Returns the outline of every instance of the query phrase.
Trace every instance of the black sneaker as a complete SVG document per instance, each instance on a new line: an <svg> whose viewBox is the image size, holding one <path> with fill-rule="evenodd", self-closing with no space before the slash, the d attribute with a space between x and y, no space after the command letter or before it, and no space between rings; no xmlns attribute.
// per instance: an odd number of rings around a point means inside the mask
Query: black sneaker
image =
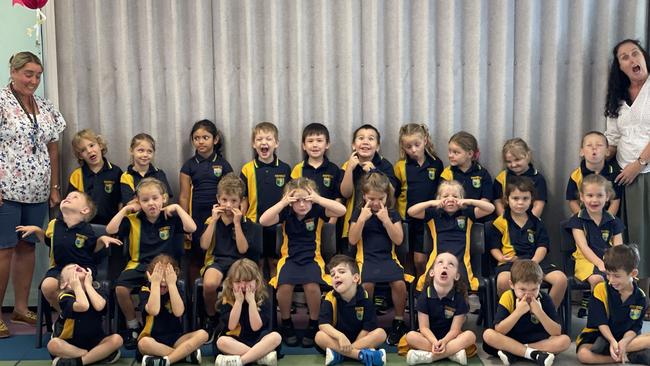
<svg viewBox="0 0 650 366"><path fill-rule="evenodd" d="M374 302L377 316L385 315L387 312L388 308L387 304L387 300L382 296L375 296L374 298Z"/></svg>
<svg viewBox="0 0 650 366"><path fill-rule="evenodd" d="M208 338L206 342L203 344L210 344L214 342L217 330L218 330L219 320L216 316L211 316L213 317L207 317L205 322L204 329L208 334Z"/></svg>
<svg viewBox="0 0 650 366"><path fill-rule="evenodd" d="M141 365L144 366L171 366L170 362L166 358L157 356L144 355L142 359Z"/></svg>
<svg viewBox="0 0 650 366"><path fill-rule="evenodd" d="M124 341L123 346L128 350L133 350L137 348L137 344L138 338L140 331L139 329L125 329L127 330L123 331L122 337Z"/></svg>
<svg viewBox="0 0 650 366"><path fill-rule="evenodd" d="M284 324L280 326L280 333L282 336L282 338L286 345L290 347L296 347L298 344L298 340L292 323L289 325L284 325Z"/></svg>
<svg viewBox="0 0 650 366"><path fill-rule="evenodd" d="M583 295L582 298L580 302L580 306L577 313L577 317L579 318L583 318L587 317L588 313L588 308L589 300L591 296L591 292L589 291L583 291Z"/></svg>
<svg viewBox="0 0 650 366"><path fill-rule="evenodd" d="M549 353L541 351L533 351L531 354L532 359L540 366L550 366L553 364L554 358L555 357L553 353Z"/></svg>
<svg viewBox="0 0 650 366"><path fill-rule="evenodd" d="M104 360L100 361L100 363L108 364L112 364L116 362L120 359L121 355L121 353L119 349L107 356Z"/></svg>
<svg viewBox="0 0 650 366"><path fill-rule="evenodd" d="M650 365L650 348L645 350L633 352L627 354L629 362L632 363L637 364Z"/></svg>
<svg viewBox="0 0 650 366"><path fill-rule="evenodd" d="M508 366L515 362L516 362L517 358L518 357L506 351L500 350L499 350L497 354L498 356L501 360L504 366Z"/></svg>
<svg viewBox="0 0 650 366"><path fill-rule="evenodd" d="M403 320L394 319L392 325L391 331L390 331L386 342L390 345L397 345L402 336L408 332L408 328Z"/></svg>
<svg viewBox="0 0 650 366"><path fill-rule="evenodd" d="M196 364L201 364L201 352L200 348L191 353L187 356L185 358L185 363Z"/></svg>
<svg viewBox="0 0 650 366"><path fill-rule="evenodd" d="M83 366L83 363L81 358L80 357L76 358L64 358L56 357L52 362L52 366Z"/></svg>
<svg viewBox="0 0 650 366"><path fill-rule="evenodd" d="M318 330L318 326L309 325L307 329L306 328L305 333L302 339L302 347L309 348L314 346L314 339L316 334Z"/></svg>

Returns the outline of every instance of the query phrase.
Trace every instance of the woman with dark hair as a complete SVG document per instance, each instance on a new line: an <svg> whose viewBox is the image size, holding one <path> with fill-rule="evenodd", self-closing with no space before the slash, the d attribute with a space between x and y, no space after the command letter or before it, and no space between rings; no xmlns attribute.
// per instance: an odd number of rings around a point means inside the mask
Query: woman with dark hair
<svg viewBox="0 0 650 366"><path fill-rule="evenodd" d="M0 307L2 304L10 275L15 293L15 304L11 322L35 325L36 315L27 309L28 300L35 259L35 243L38 239L33 235L22 237L17 234L16 225L35 225L41 227L48 212L48 201L51 206L57 205L60 200L58 149L57 141L66 124L61 114L51 102L34 94L40 83L43 68L40 59L31 52L20 52L11 57L9 61L11 82L5 87L0 89ZM0 338L8 337L10 333L5 323L0 318Z"/></svg>
<svg viewBox="0 0 650 366"><path fill-rule="evenodd" d="M626 223L629 242L638 244L642 254L639 266L639 277L646 279L650 276L650 255L643 255L645 251L650 251L650 230L645 226L650 220L650 168L647 163L650 159L650 83L646 82L648 78L648 55L639 42L635 40L627 39L618 43L613 50L613 60L610 71L605 112L607 123L606 135L610 146L610 156L615 156L622 170L615 181L626 186L622 203L622 213ZM647 292L647 280L644 287Z"/></svg>

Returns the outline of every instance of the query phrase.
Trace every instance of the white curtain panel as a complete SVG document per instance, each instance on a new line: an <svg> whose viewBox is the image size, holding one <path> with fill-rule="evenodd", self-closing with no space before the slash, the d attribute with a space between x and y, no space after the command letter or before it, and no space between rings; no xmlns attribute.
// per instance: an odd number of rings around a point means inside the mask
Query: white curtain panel
<svg viewBox="0 0 650 366"><path fill-rule="evenodd" d="M225 135L225 155L236 170L253 155L250 145L251 128L260 121L273 121L280 129L279 157L293 166L301 157L301 129L310 122L322 122L330 128L332 145L328 156L339 165L349 156L352 130L364 123L375 124L382 133L381 153L393 163L398 157L398 128L405 122L422 122L428 124L438 153L446 163L446 143L453 132L466 129L479 139L482 162L494 176L502 167L500 150L505 140L519 135L533 148L535 165L547 178L550 198L544 216L555 241L559 219L566 216L564 191L570 171L577 166L581 134L591 129L605 129L603 110L612 47L624 37L645 40L648 3L644 0L599 1L559 0L374 1L226 0L221 1L121 0L108 1L56 0L54 4L55 21L46 25L56 36L56 81L48 90L58 94L60 108L69 124L63 139L63 173L66 177L77 164L69 146L72 135L81 128L93 128L109 140L109 159L125 169L128 164L128 145L133 134L147 131L157 140L156 165L165 170L176 190L180 165L194 153L188 139L192 123L203 118L213 119Z"/></svg>

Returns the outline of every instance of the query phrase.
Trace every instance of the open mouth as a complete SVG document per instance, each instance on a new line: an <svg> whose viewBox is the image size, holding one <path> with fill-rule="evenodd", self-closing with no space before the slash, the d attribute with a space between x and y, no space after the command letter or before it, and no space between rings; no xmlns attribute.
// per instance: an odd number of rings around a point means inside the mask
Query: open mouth
<svg viewBox="0 0 650 366"><path fill-rule="evenodd" d="M265 147L267 146L264 147L260 147L260 153L263 155L267 155L269 152L269 147Z"/></svg>
<svg viewBox="0 0 650 366"><path fill-rule="evenodd" d="M93 155L95 154L91 155L90 154L89 159L94 162L95 161L96 161L98 157L96 156L98 155Z"/></svg>
<svg viewBox="0 0 650 366"><path fill-rule="evenodd" d="M442 271L440 275L440 279L442 280L446 280L448 279L448 275L447 271Z"/></svg>
<svg viewBox="0 0 650 366"><path fill-rule="evenodd" d="M641 67L639 65L635 65L634 67L633 65L632 71L635 73L637 73L641 71Z"/></svg>
<svg viewBox="0 0 650 366"><path fill-rule="evenodd" d="M338 288L343 282L340 280L336 280L338 281L334 281L333 286L334 284L334 288Z"/></svg>

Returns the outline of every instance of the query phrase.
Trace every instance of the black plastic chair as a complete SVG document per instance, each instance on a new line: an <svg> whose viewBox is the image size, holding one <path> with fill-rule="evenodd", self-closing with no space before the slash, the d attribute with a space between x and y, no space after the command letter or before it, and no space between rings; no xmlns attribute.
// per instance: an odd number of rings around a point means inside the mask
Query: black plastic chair
<svg viewBox="0 0 650 366"><path fill-rule="evenodd" d="M573 254L576 250L575 242L570 228L567 228L567 220L561 222L561 247L560 247L562 255L562 269L568 279L567 293L565 297L564 306L564 319L565 333L571 335L571 295L573 290L590 290L591 288L588 282L582 281L575 278L575 259L573 258Z"/></svg>

